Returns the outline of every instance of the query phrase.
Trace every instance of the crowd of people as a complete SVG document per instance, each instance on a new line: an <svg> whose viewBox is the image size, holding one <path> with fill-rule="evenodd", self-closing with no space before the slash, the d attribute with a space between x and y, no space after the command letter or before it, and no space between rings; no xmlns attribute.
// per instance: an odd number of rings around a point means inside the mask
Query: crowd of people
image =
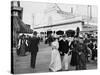
<svg viewBox="0 0 100 75"><path fill-rule="evenodd" d="M97 37L96 37L91 34L86 33L84 34L88 37L84 37L84 35L79 35L79 37L74 36L72 37L68 36L65 34L57 38L52 43L52 52L51 59L50 70L54 71L65 70L69 70L69 66L76 66L76 70L83 70L87 69L87 63L89 62L96 61L97 59Z"/></svg>
<svg viewBox="0 0 100 75"><path fill-rule="evenodd" d="M52 42L51 40L50 46L52 47L51 54L51 59L49 67L50 72L51 71L60 71L64 70L68 71L70 66L76 66L76 70L86 70L87 68L87 62L96 61L97 59L97 41L94 37L90 38L86 37L88 38L84 38L83 36L78 36L80 37L75 36L71 37L72 36L68 36L65 34L59 37L52 37ZM28 50L31 54L31 61L30 65L34 70L35 68L36 58L38 50L39 50L38 45L40 41L40 39L41 38L37 37L37 33L36 32L32 33L34 34L33 37L27 36L26 38L24 34L19 38L18 48L17 53L19 56L23 56L27 55L25 54Z"/></svg>

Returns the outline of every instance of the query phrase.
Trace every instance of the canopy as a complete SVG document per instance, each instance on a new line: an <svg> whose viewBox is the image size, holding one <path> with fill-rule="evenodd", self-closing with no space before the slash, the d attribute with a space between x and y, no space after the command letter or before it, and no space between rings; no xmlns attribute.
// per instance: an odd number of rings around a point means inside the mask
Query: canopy
<svg viewBox="0 0 100 75"><path fill-rule="evenodd" d="M13 26L13 30L17 32L18 33L32 33L33 32L32 29L28 28L26 24L24 24L20 18L16 16L12 16L12 20L13 24L12 22Z"/></svg>

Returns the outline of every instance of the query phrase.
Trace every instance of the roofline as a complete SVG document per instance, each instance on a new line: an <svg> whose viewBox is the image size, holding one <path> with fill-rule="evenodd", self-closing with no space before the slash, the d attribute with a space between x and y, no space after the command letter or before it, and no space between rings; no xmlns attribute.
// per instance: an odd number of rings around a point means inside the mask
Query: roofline
<svg viewBox="0 0 100 75"><path fill-rule="evenodd" d="M52 27L61 26L67 24L80 23L78 22L84 23L84 21L79 20L77 21L70 22L64 23L56 24L48 26L43 26L34 28L34 29L38 29L43 28ZM82 25L83 25L83 24L82 23Z"/></svg>

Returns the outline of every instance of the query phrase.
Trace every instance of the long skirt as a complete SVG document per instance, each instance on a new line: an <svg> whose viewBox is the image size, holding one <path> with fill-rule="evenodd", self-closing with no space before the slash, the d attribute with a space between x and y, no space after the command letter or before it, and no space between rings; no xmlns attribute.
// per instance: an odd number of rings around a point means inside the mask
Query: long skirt
<svg viewBox="0 0 100 75"><path fill-rule="evenodd" d="M19 54L20 56L24 56L25 54L26 45L24 44L22 44L20 48L20 53Z"/></svg>
<svg viewBox="0 0 100 75"><path fill-rule="evenodd" d="M84 53L83 53L77 57L77 58L78 64L77 62L76 70L85 70L86 68L86 57Z"/></svg>
<svg viewBox="0 0 100 75"><path fill-rule="evenodd" d="M69 63L73 66L76 66L77 64L77 53L76 52L72 52L72 54L71 63Z"/></svg>
<svg viewBox="0 0 100 75"><path fill-rule="evenodd" d="M49 69L53 71L54 72L61 70L61 60L60 55L58 50L54 49L53 51L52 49L51 56L51 61L49 67Z"/></svg>

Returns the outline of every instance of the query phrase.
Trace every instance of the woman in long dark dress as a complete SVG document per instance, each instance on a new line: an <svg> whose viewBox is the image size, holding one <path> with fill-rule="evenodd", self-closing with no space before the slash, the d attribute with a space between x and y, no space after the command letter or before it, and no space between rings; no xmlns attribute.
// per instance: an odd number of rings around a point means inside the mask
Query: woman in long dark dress
<svg viewBox="0 0 100 75"><path fill-rule="evenodd" d="M79 39L79 43L78 41L76 48L77 56L77 61L76 70L86 70L87 66L86 68L86 64L87 60L86 61L87 57L87 52L88 54L87 49L86 43L85 45L83 42L83 38L80 37Z"/></svg>
<svg viewBox="0 0 100 75"><path fill-rule="evenodd" d="M74 37L74 41L71 43L72 53L71 63L69 63L73 66L76 66L77 64L77 57L76 46L78 42L76 37L75 39Z"/></svg>
<svg viewBox="0 0 100 75"><path fill-rule="evenodd" d="M26 50L25 52L26 46L26 42L25 35L21 35L23 36L19 39L19 45L18 43L19 48L18 51L19 49L19 54L18 55L22 56L26 56L25 55Z"/></svg>

